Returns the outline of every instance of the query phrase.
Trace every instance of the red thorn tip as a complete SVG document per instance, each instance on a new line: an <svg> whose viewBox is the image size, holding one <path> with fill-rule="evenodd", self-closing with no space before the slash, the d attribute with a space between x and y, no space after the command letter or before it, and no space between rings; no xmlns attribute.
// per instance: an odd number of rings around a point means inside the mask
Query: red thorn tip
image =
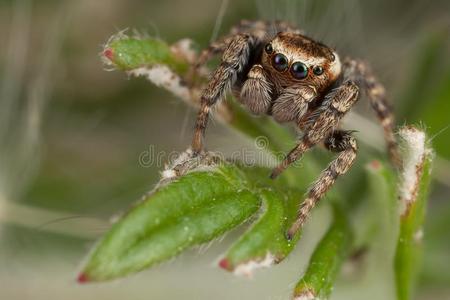
<svg viewBox="0 0 450 300"><path fill-rule="evenodd" d="M113 50L110 48L108 48L103 51L103 55L110 60L114 59L113 58L113 54L114 56Z"/></svg>
<svg viewBox="0 0 450 300"><path fill-rule="evenodd" d="M381 168L381 165L379 161L378 160L374 160L370 163L370 167L374 169L375 170L377 170Z"/></svg>
<svg viewBox="0 0 450 300"><path fill-rule="evenodd" d="M228 270L230 266L229 263L229 261L228 260L224 258L225 259L220 260L219 265L222 268Z"/></svg>
<svg viewBox="0 0 450 300"><path fill-rule="evenodd" d="M82 284L85 283L89 281L88 277L85 273L81 273L81 275L80 273L77 279L78 283Z"/></svg>

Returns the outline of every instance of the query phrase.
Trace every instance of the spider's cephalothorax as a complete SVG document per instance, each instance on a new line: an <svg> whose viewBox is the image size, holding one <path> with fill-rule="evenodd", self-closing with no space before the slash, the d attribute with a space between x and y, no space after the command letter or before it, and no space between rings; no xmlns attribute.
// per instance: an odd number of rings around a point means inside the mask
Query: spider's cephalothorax
<svg viewBox="0 0 450 300"><path fill-rule="evenodd" d="M196 68L202 67L214 54L222 53L221 63L213 73L207 86L203 92L192 145L194 153L203 151L203 138L211 107L225 96L228 91L232 91L236 98L254 114L269 114L278 122L293 122L304 132L296 146L287 155L283 162L273 170L271 177L274 178L311 148L321 143L329 150L339 154L321 174L316 182L312 185L300 207L297 220L288 232L289 239L301 227L314 206L333 184L338 176L346 173L354 161L357 149L356 142L350 131L339 130L339 121L349 111L359 98L359 91L365 91L383 127L389 154L394 164L399 165L396 142L394 136L394 120L390 107L386 101L385 90L372 74L369 68L364 62L346 58L342 64L339 55L332 49L303 35L301 31L284 22L243 21L231 30L230 34L213 43L201 53Z"/></svg>
<svg viewBox="0 0 450 300"><path fill-rule="evenodd" d="M341 71L341 65L338 55L329 48L306 37L297 33L287 32L279 32L276 37L264 45L263 49L259 55L260 64L255 64L248 74L248 80L244 82L240 94L237 98L254 113L269 113L279 122L295 121L300 125L307 119L307 109L318 105L319 101L323 100L323 95L338 78ZM262 81L267 81L267 87L261 87ZM263 90L268 90L263 95L257 94Z"/></svg>

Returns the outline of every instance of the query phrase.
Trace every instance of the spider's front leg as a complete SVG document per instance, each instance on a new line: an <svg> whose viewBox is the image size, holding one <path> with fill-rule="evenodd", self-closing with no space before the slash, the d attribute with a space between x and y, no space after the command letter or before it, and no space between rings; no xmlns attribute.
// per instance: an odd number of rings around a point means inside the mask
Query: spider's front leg
<svg viewBox="0 0 450 300"><path fill-rule="evenodd" d="M306 129L304 134L297 146L291 150L283 161L272 171L271 178L274 179L291 164L300 158L308 150L326 138L330 131L338 127L338 124L340 120L358 100L359 90L358 86L353 81L346 81L340 86L328 94L322 106L318 108L318 112L311 114L316 117L312 122L310 126Z"/></svg>
<svg viewBox="0 0 450 300"><path fill-rule="evenodd" d="M309 215L310 211L326 192L331 188L338 176L346 173L352 164L356 156L357 147L356 142L349 132L339 131L332 131L337 128L340 120L350 109L356 102L358 98L359 90L358 86L352 81L348 81L327 95L323 106L319 108L320 112L307 129L299 144L290 152L282 163L273 170L271 177L274 178L280 174L284 169L299 158L308 150L319 142L324 141L327 148L332 151L339 152L338 157L320 174L319 178L311 187L298 213L297 219L286 234L290 240L301 227Z"/></svg>
<svg viewBox="0 0 450 300"><path fill-rule="evenodd" d="M327 149L333 152L338 152L339 154L336 159L332 161L324 171L320 175L317 181L313 183L308 192L306 199L302 203L298 212L297 219L290 228L287 234L287 238L291 239L302 226L308 217L312 209L335 182L338 176L345 174L350 168L356 158L357 150L357 144L355 139L349 131L342 131L338 130L331 133L326 139L324 143Z"/></svg>
<svg viewBox="0 0 450 300"><path fill-rule="evenodd" d="M243 71L248 62L250 53L252 51L254 44L254 40L251 36L243 34L235 36L228 45L223 54L221 63L213 73L209 81L207 86L203 92L201 98L201 106L197 116L194 135L192 143L192 149L194 154L200 153L203 149L203 139L207 124L211 107L224 97L224 95L236 82L239 73Z"/></svg>

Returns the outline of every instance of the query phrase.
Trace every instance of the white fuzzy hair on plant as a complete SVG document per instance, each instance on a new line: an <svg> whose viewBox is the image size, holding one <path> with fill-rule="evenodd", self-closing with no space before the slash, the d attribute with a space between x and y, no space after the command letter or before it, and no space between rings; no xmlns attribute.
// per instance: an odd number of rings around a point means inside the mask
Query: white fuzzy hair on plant
<svg viewBox="0 0 450 300"><path fill-rule="evenodd" d="M233 274L237 276L242 276L250 278L252 277L255 270L261 268L267 268L271 266L275 263L275 259L274 255L269 252L268 252L265 257L261 260L257 261L258 260L251 260L243 264L238 265L235 269L234 268Z"/></svg>
<svg viewBox="0 0 450 300"><path fill-rule="evenodd" d="M424 132L414 127L406 127L399 130L399 135L402 141L403 153L403 169L401 175L401 184L399 189L401 204L401 214L405 213L407 209L415 200L417 196L418 187L426 152L426 140Z"/></svg>

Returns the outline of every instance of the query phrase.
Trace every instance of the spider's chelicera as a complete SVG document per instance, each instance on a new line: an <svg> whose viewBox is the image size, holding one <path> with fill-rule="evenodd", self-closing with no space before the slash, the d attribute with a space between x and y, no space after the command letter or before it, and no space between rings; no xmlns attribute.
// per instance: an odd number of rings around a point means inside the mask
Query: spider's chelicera
<svg viewBox="0 0 450 300"><path fill-rule="evenodd" d="M195 68L201 67L215 54L222 54L221 64L214 71L201 97L201 106L197 119L192 146L194 153L203 152L203 139L211 107L224 97L230 91L251 112L257 115L264 114L271 115L278 123L294 122L303 133L297 144L273 171L270 177L275 178L287 167L315 145L322 144L329 150L338 153L336 157L321 174L316 182L312 184L299 210L297 220L287 233L289 239L300 229L314 206L333 184L338 176L346 173L356 158L357 144L350 131L339 130L339 122L358 100L360 91L365 91L371 104L383 128L389 154L394 164L398 166L399 160L394 133L394 120L390 106L387 102L384 88L373 75L365 62L348 58L341 61L339 56L333 49L306 36L298 29L285 22L242 21L239 25L235 26L230 33L212 44L201 53Z"/></svg>

